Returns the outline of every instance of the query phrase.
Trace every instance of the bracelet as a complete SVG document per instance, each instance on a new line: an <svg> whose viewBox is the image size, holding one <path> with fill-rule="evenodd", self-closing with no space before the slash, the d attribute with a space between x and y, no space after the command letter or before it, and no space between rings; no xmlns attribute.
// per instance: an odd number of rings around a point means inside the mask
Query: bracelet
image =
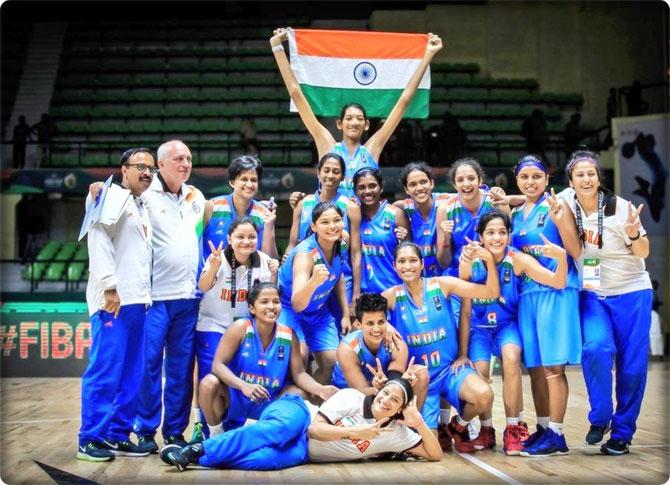
<svg viewBox="0 0 670 485"><path fill-rule="evenodd" d="M641 233L638 229L638 232L636 236L634 237L630 237L629 235L629 240L631 241L635 241L641 238Z"/></svg>
<svg viewBox="0 0 670 485"><path fill-rule="evenodd" d="M279 52L284 51L284 49L282 45L280 43L279 45L273 46L272 49L273 52Z"/></svg>

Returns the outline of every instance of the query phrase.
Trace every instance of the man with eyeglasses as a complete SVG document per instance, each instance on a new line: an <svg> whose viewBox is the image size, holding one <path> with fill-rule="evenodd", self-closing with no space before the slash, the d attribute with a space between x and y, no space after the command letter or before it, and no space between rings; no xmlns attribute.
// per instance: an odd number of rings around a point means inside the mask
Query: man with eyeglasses
<svg viewBox="0 0 670 485"><path fill-rule="evenodd" d="M87 302L91 319L91 345L88 364L82 379L81 425L77 458L96 462L113 460L116 455L129 456L144 456L149 455L129 439L136 411L143 370L144 330L147 307L151 304L152 228L144 202L144 193L151 185L155 169L153 152L147 148L134 148L124 152L121 158L122 185L126 190L115 187L108 192L107 198L118 200L122 209L116 221L104 220L96 222L88 231L89 277L86 292Z"/></svg>
<svg viewBox="0 0 670 485"><path fill-rule="evenodd" d="M186 183L191 174L192 162L190 149L181 140L170 140L159 146L157 153L159 171L145 195L153 232L154 262L153 268L152 305L148 313L145 326L144 373L134 430L139 439L138 445L143 451L154 453L159 450L154 437L161 420L162 403L165 410L161 431L165 444L187 445L183 434L189 423L193 389L193 375L195 348L195 332L199 303L197 284L201 262L203 218L205 199L201 191ZM163 367L165 371L165 386L163 392L161 378Z"/></svg>

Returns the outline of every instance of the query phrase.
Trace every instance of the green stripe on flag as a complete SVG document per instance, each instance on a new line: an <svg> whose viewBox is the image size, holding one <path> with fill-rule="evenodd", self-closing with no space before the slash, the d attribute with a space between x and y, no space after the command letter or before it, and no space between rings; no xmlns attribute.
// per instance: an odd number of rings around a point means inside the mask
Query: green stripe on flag
<svg viewBox="0 0 670 485"><path fill-rule="evenodd" d="M357 103L364 107L368 117L387 117L402 93L403 89L357 89L316 87L301 83L302 90L316 116L333 117L339 117L341 108L345 105L351 103ZM415 94L404 116L406 118L418 118L423 119L428 118L429 112L430 89L418 89Z"/></svg>

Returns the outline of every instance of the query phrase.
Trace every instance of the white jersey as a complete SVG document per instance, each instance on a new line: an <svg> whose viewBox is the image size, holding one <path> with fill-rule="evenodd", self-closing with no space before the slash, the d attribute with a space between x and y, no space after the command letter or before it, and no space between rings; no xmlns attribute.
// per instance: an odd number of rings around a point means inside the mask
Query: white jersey
<svg viewBox="0 0 670 485"><path fill-rule="evenodd" d="M356 440L344 439L332 441L324 441L309 439L308 448L310 461L317 462L332 462L358 460L373 457L382 453L391 452L402 452L414 448L422 441L419 434L406 426L393 421L386 427L392 431L382 433L377 437L371 440ZM365 400L366 396L358 390L352 389L342 389L322 404L317 412L329 421L328 422L337 426L349 427L353 426L371 424L376 421L372 416L370 410L366 409Z"/></svg>
<svg viewBox="0 0 670 485"><path fill-rule="evenodd" d="M606 204L603 220L602 249L598 249L598 214L596 210L587 217L581 207L584 243L584 248L578 262L581 275L583 271L583 259L596 258L600 260L600 288L587 289L601 296L612 296L652 288L651 282L643 259L632 254L630 247L632 243L625 231L624 226L628 216L628 201L617 196L613 196ZM569 188L561 192L560 197L566 200L572 211L576 214L578 203L573 189ZM641 237L647 233L642 227L640 231Z"/></svg>
<svg viewBox="0 0 670 485"><path fill-rule="evenodd" d="M201 243L205 198L199 190L183 183L179 195L169 192L165 186L161 177L158 173L144 194L153 230L154 259L152 296L155 301L196 298L198 270L201 256Z"/></svg>
<svg viewBox="0 0 670 485"><path fill-rule="evenodd" d="M151 270L152 266L151 225L141 197L134 197L128 194L122 210L116 222L108 224L99 221L91 227L88 233L89 265L89 278L86 290L86 297L90 316L104 306L104 290L116 288L122 306L133 304L151 304Z"/></svg>
<svg viewBox="0 0 670 485"><path fill-rule="evenodd" d="M232 248L224 251L221 265L216 275L214 286L204 294L201 300L196 330L199 331L224 333L235 320L250 317L247 302L249 279L253 287L255 281L267 282L272 280L272 275L267 264L271 258L266 254L259 251L251 255L251 269L245 265L236 267L235 282L235 307L232 306L233 289L232 284ZM209 263L206 262L203 272L209 270Z"/></svg>

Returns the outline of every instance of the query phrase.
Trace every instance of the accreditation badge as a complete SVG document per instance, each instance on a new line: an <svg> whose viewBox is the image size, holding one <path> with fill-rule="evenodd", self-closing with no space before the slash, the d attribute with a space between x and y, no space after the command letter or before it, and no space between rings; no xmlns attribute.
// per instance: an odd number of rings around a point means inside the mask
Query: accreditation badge
<svg viewBox="0 0 670 485"><path fill-rule="evenodd" d="M599 258L585 258L583 261L582 284L584 289L596 289L600 288L600 277L601 271Z"/></svg>

